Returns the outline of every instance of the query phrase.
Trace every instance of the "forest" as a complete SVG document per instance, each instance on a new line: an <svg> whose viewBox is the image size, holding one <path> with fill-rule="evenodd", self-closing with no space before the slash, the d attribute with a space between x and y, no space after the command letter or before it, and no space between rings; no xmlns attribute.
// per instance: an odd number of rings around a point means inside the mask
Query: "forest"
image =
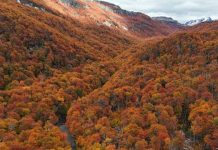
<svg viewBox="0 0 218 150"><path fill-rule="evenodd" d="M66 133L62 132L57 125L61 123L66 125L75 141L77 150L181 150L190 148L196 150L217 150L218 144L218 22L207 23L165 36L144 40L104 26L86 25L61 14L46 7L45 12L18 4L14 1L0 0L0 150L71 150L71 145L68 141ZM33 1L43 7L43 4Z"/></svg>

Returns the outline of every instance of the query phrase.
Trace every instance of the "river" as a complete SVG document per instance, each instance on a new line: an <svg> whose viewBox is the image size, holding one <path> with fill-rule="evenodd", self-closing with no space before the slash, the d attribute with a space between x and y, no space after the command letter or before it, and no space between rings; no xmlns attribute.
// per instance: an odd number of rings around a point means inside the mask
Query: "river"
<svg viewBox="0 0 218 150"><path fill-rule="evenodd" d="M74 150L76 150L76 143L74 138L70 133L66 125L64 124L60 124L62 125L58 125L58 126L62 132L66 133L67 135L67 140L70 145L71 145L71 149Z"/></svg>

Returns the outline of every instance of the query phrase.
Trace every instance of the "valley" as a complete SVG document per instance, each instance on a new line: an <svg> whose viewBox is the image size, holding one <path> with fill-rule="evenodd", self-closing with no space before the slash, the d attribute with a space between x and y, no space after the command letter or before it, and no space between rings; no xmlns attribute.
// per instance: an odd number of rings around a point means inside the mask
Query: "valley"
<svg viewBox="0 0 218 150"><path fill-rule="evenodd" d="M218 146L218 22L214 21L201 23L194 26L183 26L171 18L164 17L152 18L144 14L125 10L116 5L106 2L80 0L76 1L54 0L0 0L0 149L5 150L69 150L73 149L84 150L178 150L186 149L207 150L215 150Z"/></svg>

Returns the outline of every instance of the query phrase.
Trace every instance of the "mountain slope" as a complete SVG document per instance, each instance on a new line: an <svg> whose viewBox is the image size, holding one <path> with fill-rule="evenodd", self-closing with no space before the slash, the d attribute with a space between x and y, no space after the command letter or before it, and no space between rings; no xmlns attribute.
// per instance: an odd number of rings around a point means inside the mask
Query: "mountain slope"
<svg viewBox="0 0 218 150"><path fill-rule="evenodd" d="M107 8L110 9L115 13L121 16L124 20L126 25L127 25L127 29L128 29L132 32L140 36L150 37L153 36L167 35L174 32L179 30L181 28L177 26L172 26L164 22L161 22L153 20L153 19L146 15L142 13L136 12L127 11L122 9L118 6L107 2L101 1L99 2Z"/></svg>
<svg viewBox="0 0 218 150"><path fill-rule="evenodd" d="M184 27L184 25L179 23L179 22L173 19L174 18L159 16L161 17L152 17L153 20L157 20L170 26L173 28L178 29L183 29Z"/></svg>
<svg viewBox="0 0 218 150"><path fill-rule="evenodd" d="M67 111L73 101L85 95L102 86L113 74L118 66L109 60L118 55L135 43L135 40L115 30L110 30L109 28L101 26L85 25L77 21L51 9L39 1L34 1L34 5L22 5L13 1L1 1L0 4L0 125L0 137L1 141L0 145L0 149L22 149L26 150L33 149L52 149L54 148L71 149L71 145L67 142L67 138L65 134L61 132L57 125L64 123ZM39 7L43 9L35 9Z"/></svg>
<svg viewBox="0 0 218 150"><path fill-rule="evenodd" d="M120 68L102 88L95 91L72 104L67 117L67 124L71 132L77 139L77 146L82 149L94 148L119 149L182 149L186 147L186 138L190 138L192 143L189 147L196 149L216 148L218 143L216 141L218 128L215 122L218 115L216 110L218 106L217 99L218 98L217 91L217 68L218 70L217 60L218 32L213 30L201 31L203 32L190 31L190 33L180 33L164 39L150 41L129 50L125 55L130 57L119 57ZM125 62L120 64L120 58L125 58Z"/></svg>
<svg viewBox="0 0 218 150"><path fill-rule="evenodd" d="M56 0L1 0L0 5L0 141L0 149L7 150L33 150L62 149L71 150L76 145L77 149L103 149L107 150L126 149L134 149L138 150L149 149L215 149L218 145L217 140L218 78L218 66L217 59L218 41L217 22L201 24L169 36L159 37L166 34L156 27L163 25L155 21L151 21L149 17L143 14L127 12L117 7L116 14L113 10L106 11L100 8L95 1L70 1L66 4ZM126 19L130 26L140 23L147 28L136 28L140 31L145 31L147 38L135 38L136 33L128 32L124 29L109 27L110 23L103 24L108 13L117 18ZM91 17L95 16L96 20L91 19L88 13L92 12ZM73 14L77 12L80 16ZM86 7L91 8L87 11ZM97 19L99 23L95 24Z"/></svg>
<svg viewBox="0 0 218 150"><path fill-rule="evenodd" d="M120 7L110 3L101 1L74 0L68 0L70 1L65 0L59 1L61 0L54 0L40 1L34 0L34 3L38 3L37 5L43 4L45 8L50 7L54 12L58 12L66 16L76 19L85 24L92 24L100 26L107 26L107 27L119 30L121 32L134 34L138 36L144 37L159 36L164 36L174 32L180 29L176 26L170 26L162 22L152 20L150 17L144 14L140 13L127 11L120 8ZM26 5L27 2L31 3L31 0L22 0L20 2Z"/></svg>

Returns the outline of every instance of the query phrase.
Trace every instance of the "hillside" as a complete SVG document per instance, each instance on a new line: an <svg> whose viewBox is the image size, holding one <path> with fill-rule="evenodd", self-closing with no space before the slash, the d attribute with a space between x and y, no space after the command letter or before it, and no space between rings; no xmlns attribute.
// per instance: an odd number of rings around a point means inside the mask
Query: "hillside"
<svg viewBox="0 0 218 150"><path fill-rule="evenodd" d="M53 13L59 13L65 16L72 18L81 22L84 24L91 24L99 26L105 26L114 29L118 30L127 34L131 33L133 35L142 37L161 36L165 36L177 31L180 30L180 26L172 26L162 22L156 21L146 15L141 13L124 10L118 6L107 2L101 1L79 0L41 0L42 1L36 0L20 0L20 3L29 6L33 6L33 7L43 11L51 11L51 9Z"/></svg>
<svg viewBox="0 0 218 150"><path fill-rule="evenodd" d="M59 148L70 149L70 145L67 142L65 134L60 131L55 124L65 122L66 111L70 106L71 102L89 93L104 84L108 79L116 70L116 65L109 61L116 56L133 45L135 40L116 31L103 26L84 25L79 22L47 8L46 12L11 1L1 1L0 8L0 89L0 105L1 127L0 138L1 138L0 149L42 149Z"/></svg>
<svg viewBox="0 0 218 150"><path fill-rule="evenodd" d="M100 21L106 10L99 8L95 1L77 1L77 3L64 4L55 0L25 0L15 1L1 0L0 5L0 150L45 150L49 149L62 150L78 149L85 150L133 150L153 149L157 150L188 149L205 150L216 149L218 145L218 94L218 37L217 22L205 23L173 33L176 29L159 22L153 21L146 15L132 12L135 17L130 17L129 13L114 5L106 3L110 9L111 14L123 18L131 25L135 26L135 23L143 26L143 21L149 21L149 28L137 28L140 32L127 32L122 29L96 24L96 20ZM98 14L94 21L85 15L87 10L81 10L84 6L88 6L90 12ZM162 27L166 27L171 32L162 33ZM79 13L84 17L70 16L74 13ZM143 36L135 38L143 29ZM111 11L113 6L116 10Z"/></svg>
<svg viewBox="0 0 218 150"><path fill-rule="evenodd" d="M185 145L187 138L191 138L193 149L210 149L209 145L213 149L217 147L217 118L218 114L217 91L217 73L218 68L217 61L218 53L217 49L218 31L206 31L208 32L180 33L159 41L147 43L143 46L137 47L136 51L131 50L131 55L120 68L104 86L79 100L73 103L68 113L67 119L67 123L71 133L77 137L78 144L79 148L86 149L89 147L103 147L121 149L182 149L188 145Z"/></svg>
<svg viewBox="0 0 218 150"><path fill-rule="evenodd" d="M123 19L127 29L132 33L137 35L138 36L144 37L161 36L165 36L177 31L181 29L181 26L177 25L178 26L174 25L174 26L165 22L162 22L158 20L154 20L150 17L142 13L124 10L118 6L107 2L101 1L100 0L100 4L104 5L105 7L115 13L122 17L122 19Z"/></svg>

